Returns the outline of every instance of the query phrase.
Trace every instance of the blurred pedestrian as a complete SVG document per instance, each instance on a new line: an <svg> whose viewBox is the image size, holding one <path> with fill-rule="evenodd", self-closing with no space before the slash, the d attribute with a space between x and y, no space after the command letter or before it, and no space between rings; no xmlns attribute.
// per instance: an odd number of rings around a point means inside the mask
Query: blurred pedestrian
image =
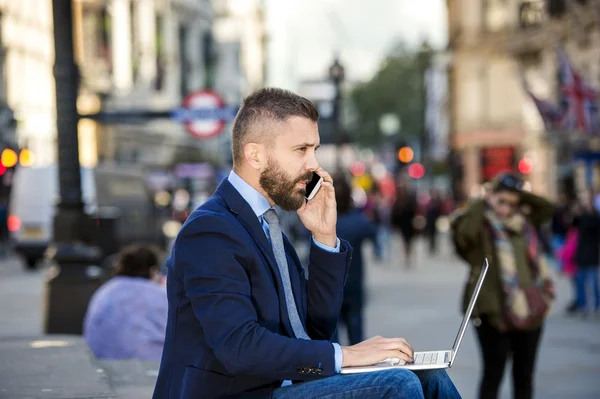
<svg viewBox="0 0 600 399"><path fill-rule="evenodd" d="M375 258L379 261L383 261L388 259L390 232L389 223L390 225L390 211L388 206L386 206L385 199L378 184L374 183L372 187L368 190L366 203L362 210L367 219L373 222L378 226L377 233L377 245L375 245Z"/></svg>
<svg viewBox="0 0 600 399"><path fill-rule="evenodd" d="M405 267L407 268L411 267L412 244L415 233L414 223L417 210L417 202L416 195L408 187L403 184L398 184L396 191L396 198L391 211L391 225L400 232L403 243L405 258Z"/></svg>
<svg viewBox="0 0 600 399"><path fill-rule="evenodd" d="M594 206L593 195L591 191L584 191L580 197L580 206L575 217L575 223L579 232L579 236L575 256L575 262L577 266L577 273L576 277L577 285L577 311L585 314L589 309L600 313L600 289L598 279L598 271L600 259L600 215ZM593 304L588 304L588 298L593 295Z"/></svg>
<svg viewBox="0 0 600 399"><path fill-rule="evenodd" d="M554 211L551 222L552 240L554 251L559 251L563 245L565 241L569 225L571 224L571 217L568 198L565 193L560 193L557 204Z"/></svg>
<svg viewBox="0 0 600 399"><path fill-rule="evenodd" d="M575 259L575 255L577 250L579 232L574 222L573 224L568 230L565 241L559 252L559 256L562 274L566 276L572 282L573 292L573 299L566 308L566 313L573 313L577 311L577 268Z"/></svg>
<svg viewBox="0 0 600 399"><path fill-rule="evenodd" d="M392 229L391 222L391 203L388 198L382 195L379 196L377 205L379 216L379 221L377 238L378 258L379 261L387 262L390 258Z"/></svg>
<svg viewBox="0 0 600 399"><path fill-rule="evenodd" d="M364 340L363 325L364 287L364 259L362 249L363 243L370 239L377 248L377 224L366 216L361 210L353 206L351 187L343 175L334 176L335 186L335 194L337 206L338 217L336 230L338 237L345 239L352 245L353 252L348 274L344 288L344 295L340 315L340 320L346 328L350 345L356 344ZM334 336L333 342L338 342L339 336L339 326Z"/></svg>
<svg viewBox="0 0 600 399"><path fill-rule="evenodd" d="M438 233L437 222L441 215L442 217L442 198L438 190L434 189L431 193L431 197L427 205L426 210L426 233L429 243L429 249L431 255L437 253L437 239Z"/></svg>
<svg viewBox="0 0 600 399"><path fill-rule="evenodd" d="M10 239L8 227L8 201L3 199L0 203L0 256L4 257L9 255L10 251Z"/></svg>
<svg viewBox="0 0 600 399"><path fill-rule="evenodd" d="M96 357L100 359L132 359L160 361L165 335L168 306L165 287L160 284L162 275L159 271L159 256L151 247L140 245L132 245L123 249L119 254L115 269L115 276L96 291L91 300L84 322L84 338Z"/></svg>
<svg viewBox="0 0 600 399"><path fill-rule="evenodd" d="M513 357L513 390L515 399L527 399L533 397L533 376L538 346L544 321L554 293L549 269L535 229L552 217L553 205L545 199L523 190L523 181L515 174L502 174L491 183L491 190L485 199L476 199L465 209L454 215L452 223L453 236L459 255L470 264L471 268L463 297L464 310L473 291L485 258L490 257L490 268L474 310L474 320L482 354L483 372L479 390L479 399L497 399L507 359Z"/></svg>

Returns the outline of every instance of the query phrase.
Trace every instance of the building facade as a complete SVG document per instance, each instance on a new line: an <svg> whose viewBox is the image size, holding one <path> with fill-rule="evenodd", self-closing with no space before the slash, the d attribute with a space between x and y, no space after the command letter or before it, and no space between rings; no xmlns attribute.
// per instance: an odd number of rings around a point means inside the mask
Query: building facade
<svg viewBox="0 0 600 399"><path fill-rule="evenodd" d="M88 0L75 3L76 54L82 74L81 91L78 107L81 114L92 114L99 111L115 112L124 111L166 111L180 106L189 93L209 86L212 57L211 35L213 18L212 6L210 0ZM129 163L159 167L170 165L179 159L184 162L193 160L193 153L202 154L203 143L191 137L180 124L166 118L148 120L137 124L127 123L97 123L89 119L82 119L79 126L80 144L83 159L88 163L106 162Z"/></svg>
<svg viewBox="0 0 600 399"><path fill-rule="evenodd" d="M212 37L213 12L211 0L73 0L73 13L75 53L81 76L78 110L81 114L93 114L101 111L166 110L179 106L188 92L207 87L214 58L208 50L213 50ZM51 0L0 0L0 45L3 49L0 59L0 97L13 111L18 122L16 133L19 146L30 148L35 154L38 166L56 163L56 114L53 70L54 46ZM152 120L142 124L119 123L101 124L85 118L79 121L80 157L83 166L93 166L102 162L137 163L141 165L168 165L182 152L197 147L199 152L203 151L202 144L189 136L181 125L168 120Z"/></svg>
<svg viewBox="0 0 600 399"><path fill-rule="evenodd" d="M233 91L238 90L242 96L264 86L266 78L266 42L268 37L265 25L264 0L212 0L215 12L214 37L219 49L220 60L218 69L224 72L217 77L221 85ZM228 71L239 68L238 75L231 75Z"/></svg>
<svg viewBox="0 0 600 399"><path fill-rule="evenodd" d="M215 14L213 33L215 48L214 90L220 94L227 103L235 106L241 104L243 98L251 92L264 86L266 79L266 56L267 34L265 25L264 10L264 0L212 0ZM230 122L217 140L218 152L222 154L226 163L231 163L231 131L232 125Z"/></svg>
<svg viewBox="0 0 600 399"><path fill-rule="evenodd" d="M52 17L51 2L43 0L26 0L20 1L0 0L0 104L14 113L17 124L14 137L7 138L8 142L16 141L17 146L30 148L36 155L36 163L52 163L55 155L45 149L55 147L56 128L54 80L52 70L54 54L53 50Z"/></svg>
<svg viewBox="0 0 600 399"><path fill-rule="evenodd" d="M570 159L559 152L565 139L569 141L568 132L550 132L545 130L543 122L534 104L523 88L520 73L524 75L532 90L538 97L558 102L556 47L560 45L565 49L573 63L592 86L599 87L600 67L599 9L594 1L528 0L448 0L449 42L452 55L450 78L451 145L463 169L459 185L467 195L479 191L481 183L491 178L500 170L517 169L520 160L526 158L533 163L527 169L526 179L533 190L553 197L563 188L561 180L569 180L570 169L560 166Z"/></svg>

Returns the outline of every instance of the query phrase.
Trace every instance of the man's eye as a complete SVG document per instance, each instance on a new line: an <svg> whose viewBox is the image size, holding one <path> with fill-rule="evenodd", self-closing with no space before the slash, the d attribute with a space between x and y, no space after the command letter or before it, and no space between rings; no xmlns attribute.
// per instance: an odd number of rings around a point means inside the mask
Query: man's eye
<svg viewBox="0 0 600 399"><path fill-rule="evenodd" d="M302 148L298 148L298 151L302 152L306 152L307 148L305 147L300 147Z"/></svg>

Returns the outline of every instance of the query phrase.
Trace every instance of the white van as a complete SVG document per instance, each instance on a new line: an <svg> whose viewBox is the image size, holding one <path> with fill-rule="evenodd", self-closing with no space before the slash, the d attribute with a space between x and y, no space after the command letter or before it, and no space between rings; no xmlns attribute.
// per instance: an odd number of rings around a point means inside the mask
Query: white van
<svg viewBox="0 0 600 399"><path fill-rule="evenodd" d="M139 171L115 168L81 168L82 194L86 213L92 215L97 213L99 209L117 209L121 217L116 232L119 244L124 245L136 241L141 241L162 244L161 230L162 224L157 218L152 198L147 191L143 176ZM58 169L56 165L47 167L18 168L14 174L9 206L9 219L8 224L15 252L22 256L27 268L33 269L44 254L53 237L53 222L59 197L58 178Z"/></svg>

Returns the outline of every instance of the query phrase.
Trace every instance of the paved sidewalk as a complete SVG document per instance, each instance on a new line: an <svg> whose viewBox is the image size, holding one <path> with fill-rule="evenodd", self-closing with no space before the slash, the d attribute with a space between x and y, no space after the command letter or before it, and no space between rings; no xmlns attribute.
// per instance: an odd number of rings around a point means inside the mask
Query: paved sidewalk
<svg viewBox="0 0 600 399"><path fill-rule="evenodd" d="M34 398L47 399L101 398L106 399L115 399L119 398L110 385L106 373L101 369L96 367L93 362L93 357L85 343L80 337L63 336L33 338L5 338L0 340L0 395L1 399L30 399Z"/></svg>
<svg viewBox="0 0 600 399"><path fill-rule="evenodd" d="M401 261L396 265L379 265L371 261L367 272L369 301L367 305L366 335L403 336L418 350L448 349L452 346L461 321L460 306L463 284L466 279L467 267L453 256L447 241L442 247L441 254L431 257L426 252L423 243L418 243L416 268L406 272ZM567 280L556 278L558 297L545 329L539 354L536 385L536 398L549 399L600 399L600 319L584 320L580 318L566 316L563 311L571 297L571 286ZM477 339L471 325L466 334L455 364L449 373L464 398L475 398L481 370ZM507 365L502 392L502 398L511 398L511 370ZM394 247L392 259L402 259L399 248Z"/></svg>
<svg viewBox="0 0 600 399"><path fill-rule="evenodd" d="M366 312L366 335L403 336L418 350L446 349L452 346L461 318L459 304L467 269L452 254L449 246L444 241L441 254L430 257L420 242L416 248L416 268L405 271L400 261L380 264L370 261L367 270L368 300ZM547 322L539 357L536 387L536 399L600 399L600 320L587 320L566 317L562 312L571 295L569 282L557 278L558 299L554 313ZM45 363L48 370L56 368L64 371L52 375L64 378L63 382L77 388L77 373L69 374L69 362L51 356L45 360L37 356L35 362L17 362L14 351L7 350L6 342L11 341L16 345L25 338L38 338L41 332L42 296L43 277L41 272L25 272L15 260L0 262L0 360L8 359L9 365L17 365L25 378ZM94 367L102 369L110 379L112 391L124 398L147 398L152 390L156 369L153 364L130 362L113 363L107 362L96 362ZM480 362L476 339L470 326L467 332L455 365L449 372L464 399L475 398L480 372ZM510 369L507 369L501 398L510 398ZM394 246L392 259L402 259L399 248ZM0 368L0 386L5 383L6 374ZM73 398L78 396L53 396L63 398ZM10 397L0 394L0 398Z"/></svg>

